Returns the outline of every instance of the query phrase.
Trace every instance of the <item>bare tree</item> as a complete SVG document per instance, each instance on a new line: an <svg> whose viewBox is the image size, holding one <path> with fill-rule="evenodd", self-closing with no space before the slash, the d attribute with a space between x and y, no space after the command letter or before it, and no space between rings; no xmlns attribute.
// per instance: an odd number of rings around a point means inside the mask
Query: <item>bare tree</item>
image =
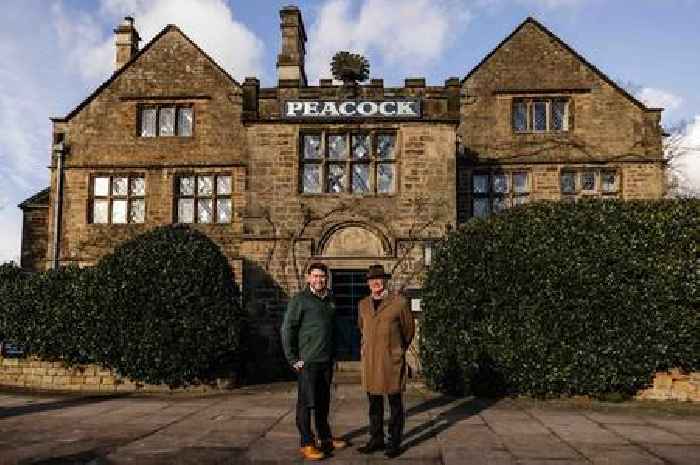
<svg viewBox="0 0 700 465"><path fill-rule="evenodd" d="M693 160L700 164L700 146L695 145L691 145L688 139L688 132L690 124L687 120L683 120L667 130L668 134L663 141L663 147L664 159L666 164L667 186L667 197L672 198L677 198L700 197L700 185L693 184L685 172L682 166Z"/></svg>

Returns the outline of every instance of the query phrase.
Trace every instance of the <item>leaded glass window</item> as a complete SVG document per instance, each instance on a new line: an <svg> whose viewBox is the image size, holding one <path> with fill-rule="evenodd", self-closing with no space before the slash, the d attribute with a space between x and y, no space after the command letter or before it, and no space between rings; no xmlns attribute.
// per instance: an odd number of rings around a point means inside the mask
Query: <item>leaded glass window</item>
<svg viewBox="0 0 700 465"><path fill-rule="evenodd" d="M473 192L480 194L488 194L489 190L489 175L485 174L475 174L473 177Z"/></svg>
<svg viewBox="0 0 700 465"><path fill-rule="evenodd" d="M182 107L178 109L178 123L177 121L178 134L179 136L188 137L192 136L193 120L193 109L190 107Z"/></svg>
<svg viewBox="0 0 700 465"><path fill-rule="evenodd" d="M472 216L477 217L485 217L492 213L497 213L511 207L527 203L530 192L529 173L525 171L506 172L500 171L476 172L472 174Z"/></svg>
<svg viewBox="0 0 700 465"><path fill-rule="evenodd" d="M231 222L231 198L217 198L217 223L227 223Z"/></svg>
<svg viewBox="0 0 700 465"><path fill-rule="evenodd" d="M352 135L352 153L353 159L362 160L369 159L370 151L370 136L367 134L362 134L358 135Z"/></svg>
<svg viewBox="0 0 700 465"><path fill-rule="evenodd" d="M551 102L551 129L557 131L566 130L566 102L561 100L556 100Z"/></svg>
<svg viewBox="0 0 700 465"><path fill-rule="evenodd" d="M596 188L595 172L591 171L581 172L581 190L589 192L595 192Z"/></svg>
<svg viewBox="0 0 700 465"><path fill-rule="evenodd" d="M193 133L194 112L191 106L166 105L156 106L144 106L140 107L140 128L139 133L141 137L170 137L174 136L187 137L191 137Z"/></svg>
<svg viewBox="0 0 700 465"><path fill-rule="evenodd" d="M175 115L176 111L174 107L162 107L159 111L159 136L173 136L175 133Z"/></svg>
<svg viewBox="0 0 700 465"><path fill-rule="evenodd" d="M493 184L492 188L493 188L494 193L500 194L508 192L508 176L504 174L496 174L492 176Z"/></svg>
<svg viewBox="0 0 700 465"><path fill-rule="evenodd" d="M527 172L517 172L513 174L513 190L514 194L525 194L529 193L529 189L528 174Z"/></svg>
<svg viewBox="0 0 700 465"><path fill-rule="evenodd" d="M305 160L322 159L321 144L321 135L307 135L303 137L303 155Z"/></svg>
<svg viewBox="0 0 700 465"><path fill-rule="evenodd" d="M575 177L576 179L575 173L568 172L561 173L560 182L561 190L562 194L575 194L576 190L575 181Z"/></svg>
<svg viewBox="0 0 700 465"><path fill-rule="evenodd" d="M617 176L614 171L605 171L601 173L601 186L603 193L612 193L617 192L618 188Z"/></svg>
<svg viewBox="0 0 700 465"><path fill-rule="evenodd" d="M490 213L490 205L488 196L483 198L473 198L473 216L479 218L487 217Z"/></svg>
<svg viewBox="0 0 700 465"><path fill-rule="evenodd" d="M143 107L141 113L141 129L140 133L141 137L155 137L157 132L156 130L157 120L157 108L149 107Z"/></svg>
<svg viewBox="0 0 700 465"><path fill-rule="evenodd" d="M129 223L143 223L145 219L145 199L135 199L130 201L129 218Z"/></svg>
<svg viewBox="0 0 700 465"><path fill-rule="evenodd" d="M377 137L377 156L379 159L386 160L395 159L395 154L396 136L392 134L379 134Z"/></svg>
<svg viewBox="0 0 700 465"><path fill-rule="evenodd" d="M92 177L91 194L91 214L90 221L94 224L112 224L143 223L145 219L145 178L140 176L123 175L117 176L99 176Z"/></svg>
<svg viewBox="0 0 700 465"><path fill-rule="evenodd" d="M527 104L524 102L515 102L513 108L513 124L514 130L520 132L528 130L527 119Z"/></svg>
<svg viewBox="0 0 700 465"><path fill-rule="evenodd" d="M387 163L378 163L377 178L377 188L379 193L390 193L394 191L394 181L395 177L394 172L394 165Z"/></svg>
<svg viewBox="0 0 700 465"><path fill-rule="evenodd" d="M335 160L342 160L346 158L347 154L347 146L346 135L328 135L328 158Z"/></svg>
<svg viewBox="0 0 700 465"><path fill-rule="evenodd" d="M203 224L220 223L230 223L232 219L232 180L229 174L192 174L178 177L176 184L177 192L176 223L199 223Z"/></svg>
<svg viewBox="0 0 700 465"><path fill-rule="evenodd" d="M303 174L303 192L308 193L318 193L322 192L321 185L321 165L304 165Z"/></svg>
<svg viewBox="0 0 700 465"><path fill-rule="evenodd" d="M352 192L359 193L368 193L370 188L369 183L369 166L366 164L357 164L353 165L352 178Z"/></svg>
<svg viewBox="0 0 700 465"><path fill-rule="evenodd" d="M109 201L102 199L94 199L93 210L93 223L98 224L105 224L109 222Z"/></svg>
<svg viewBox="0 0 700 465"><path fill-rule="evenodd" d="M538 131L543 131L547 130L547 102L533 102L533 130Z"/></svg>
<svg viewBox="0 0 700 465"><path fill-rule="evenodd" d="M497 195L493 197L493 211L494 213L498 213L508 208L509 203L509 199L505 196L499 195Z"/></svg>
<svg viewBox="0 0 700 465"><path fill-rule="evenodd" d="M534 131L538 132L553 131L568 131L569 100L564 98L540 98L536 99L518 98L513 101L512 117L513 119L512 123L514 132L527 132Z"/></svg>
<svg viewBox="0 0 700 465"><path fill-rule="evenodd" d="M578 196L582 195L589 196L597 196L604 195L608 197L618 195L620 188L619 174L617 170L608 168L595 168L587 167L576 169L568 167L560 173L560 181L562 200L575 201Z"/></svg>
<svg viewBox="0 0 700 465"><path fill-rule="evenodd" d="M330 164L328 171L328 181L327 192L337 193L345 191L345 170L346 166L338 164Z"/></svg>
<svg viewBox="0 0 700 465"><path fill-rule="evenodd" d="M341 133L321 131L315 134L302 134L301 145L300 189L302 193L346 193L367 194L371 193L392 194L396 188L396 135L392 133L358 132L347 132Z"/></svg>

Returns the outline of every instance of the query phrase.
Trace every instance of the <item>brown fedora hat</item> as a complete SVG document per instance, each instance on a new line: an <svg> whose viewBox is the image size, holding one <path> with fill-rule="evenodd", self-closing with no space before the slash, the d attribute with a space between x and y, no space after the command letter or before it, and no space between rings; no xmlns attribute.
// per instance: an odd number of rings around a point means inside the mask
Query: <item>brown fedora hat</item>
<svg viewBox="0 0 700 465"><path fill-rule="evenodd" d="M375 265L370 265L368 272L365 279L375 279L382 278L387 279L391 277L391 274L385 272L383 265L379 264Z"/></svg>

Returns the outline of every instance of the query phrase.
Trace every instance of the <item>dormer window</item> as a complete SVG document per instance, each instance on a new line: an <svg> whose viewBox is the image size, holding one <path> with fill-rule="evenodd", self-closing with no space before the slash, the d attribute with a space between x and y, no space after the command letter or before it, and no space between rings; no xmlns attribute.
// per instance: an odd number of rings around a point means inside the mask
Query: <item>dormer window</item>
<svg viewBox="0 0 700 465"><path fill-rule="evenodd" d="M518 98L513 101L512 122L514 132L545 132L568 131L569 121L569 103L568 99L560 98Z"/></svg>
<svg viewBox="0 0 700 465"><path fill-rule="evenodd" d="M166 104L164 105L144 105L140 107L139 118L140 118L139 133L140 137L170 137L174 136L185 137L191 137L193 128L193 108L190 106L178 106Z"/></svg>

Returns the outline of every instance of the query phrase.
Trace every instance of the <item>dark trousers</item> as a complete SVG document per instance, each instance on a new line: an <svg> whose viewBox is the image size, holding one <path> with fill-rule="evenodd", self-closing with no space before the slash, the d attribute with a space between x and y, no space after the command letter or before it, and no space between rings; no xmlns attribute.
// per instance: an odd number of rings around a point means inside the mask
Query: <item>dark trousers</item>
<svg viewBox="0 0 700 465"><path fill-rule="evenodd" d="M315 444L314 435L311 428L311 412L314 411L315 429L319 439L323 441L331 439L331 432L328 419L330 404L330 393L333 371L332 363L307 363L298 375L298 398L296 412L296 422L301 438L301 447Z"/></svg>
<svg viewBox="0 0 700 465"><path fill-rule="evenodd" d="M390 415L388 428L389 440L390 444L396 446L400 445L402 437L404 425L404 409L402 401L402 394L400 393L388 394L388 398L390 409ZM371 441L383 443L384 441L383 421L384 415L384 396L367 393L369 401L369 414L370 424L369 429Z"/></svg>

